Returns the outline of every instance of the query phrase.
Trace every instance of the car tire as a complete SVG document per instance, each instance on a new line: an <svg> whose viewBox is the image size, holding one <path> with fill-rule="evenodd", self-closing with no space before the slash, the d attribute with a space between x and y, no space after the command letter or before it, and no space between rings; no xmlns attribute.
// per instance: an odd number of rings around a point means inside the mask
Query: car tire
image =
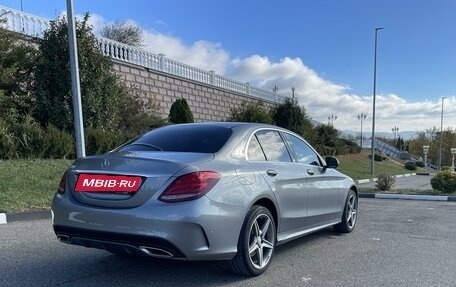
<svg viewBox="0 0 456 287"><path fill-rule="evenodd" d="M238 246L238 251L235 257L230 262L231 270L236 273L249 276L257 276L263 273L269 266L275 250L276 236L276 228L273 216L269 210L262 206L253 206L247 214L239 237Z"/></svg>
<svg viewBox="0 0 456 287"><path fill-rule="evenodd" d="M346 200L344 209L341 221L342 222L334 226L335 231L342 233L349 233L353 231L355 227L357 221L358 197L356 193L352 190L349 190Z"/></svg>

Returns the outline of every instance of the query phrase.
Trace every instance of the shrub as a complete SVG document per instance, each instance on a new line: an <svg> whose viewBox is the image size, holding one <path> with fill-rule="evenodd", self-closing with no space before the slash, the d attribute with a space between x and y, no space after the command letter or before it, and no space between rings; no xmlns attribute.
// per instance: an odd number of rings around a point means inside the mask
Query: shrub
<svg viewBox="0 0 456 287"><path fill-rule="evenodd" d="M439 172L429 181L431 181L431 185L434 190L436 190L447 193L452 193L456 191L456 174L448 170L443 170Z"/></svg>
<svg viewBox="0 0 456 287"><path fill-rule="evenodd" d="M424 169L425 165L424 161L417 161L416 164L417 167L423 167Z"/></svg>
<svg viewBox="0 0 456 287"><path fill-rule="evenodd" d="M116 133L110 132L100 129L87 128L85 131L86 150L86 154L89 155L102 154L108 152L116 147L120 145L128 140L127 136L122 133Z"/></svg>
<svg viewBox="0 0 456 287"><path fill-rule="evenodd" d="M180 98L182 99L177 99L172 105L170 109L169 117L169 121L176 124L183 123L190 123L194 122L194 120L193 115L187 102L184 98Z"/></svg>
<svg viewBox="0 0 456 287"><path fill-rule="evenodd" d="M383 173L379 175L376 183L376 186L379 190L384 191L390 191L395 182L395 177L391 175L386 173Z"/></svg>
<svg viewBox="0 0 456 287"><path fill-rule="evenodd" d="M447 166L444 166L440 169L443 171L451 171L451 167Z"/></svg>
<svg viewBox="0 0 456 287"><path fill-rule="evenodd" d="M20 158L42 158L46 148L46 142L43 129L35 119L29 115L25 115L27 116L22 117L21 122L16 124L12 124L12 132L14 135L14 139L17 153Z"/></svg>
<svg viewBox="0 0 456 287"><path fill-rule="evenodd" d="M407 162L406 162L404 166L405 168L406 169L412 171L417 170L417 166L415 162L409 161Z"/></svg>
<svg viewBox="0 0 456 287"><path fill-rule="evenodd" d="M231 109L231 113L227 121L244 122L250 122L261 123L272 124L273 120L268 110L264 106L263 102L259 101L255 102L243 102L240 107Z"/></svg>
<svg viewBox="0 0 456 287"><path fill-rule="evenodd" d="M51 124L46 127L44 135L46 144L46 148L43 155L44 158L56 159L60 159L75 158L75 140L73 135L65 131L60 130Z"/></svg>
<svg viewBox="0 0 456 287"><path fill-rule="evenodd" d="M14 159L19 157L18 153L17 153L15 136L11 130L8 125L6 125L0 118L0 159Z"/></svg>
<svg viewBox="0 0 456 287"><path fill-rule="evenodd" d="M386 158L387 158L385 154L377 152L375 152L374 155L374 161L376 161L380 162L384 160L386 160ZM373 156L369 155L369 159L370 158Z"/></svg>

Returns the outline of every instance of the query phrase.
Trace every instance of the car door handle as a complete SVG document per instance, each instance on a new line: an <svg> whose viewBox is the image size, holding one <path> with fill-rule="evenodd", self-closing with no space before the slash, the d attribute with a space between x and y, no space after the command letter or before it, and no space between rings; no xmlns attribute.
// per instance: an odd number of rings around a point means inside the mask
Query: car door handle
<svg viewBox="0 0 456 287"><path fill-rule="evenodd" d="M315 174L315 170L311 169L307 169L307 174L310 175L314 175Z"/></svg>
<svg viewBox="0 0 456 287"><path fill-rule="evenodd" d="M269 176L273 177L279 174L278 173L278 172L272 169L269 169L266 171Z"/></svg>

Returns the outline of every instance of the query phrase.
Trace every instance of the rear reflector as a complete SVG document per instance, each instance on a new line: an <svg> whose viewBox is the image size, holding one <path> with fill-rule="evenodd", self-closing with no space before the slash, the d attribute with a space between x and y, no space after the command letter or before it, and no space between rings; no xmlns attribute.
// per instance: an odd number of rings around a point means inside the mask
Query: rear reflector
<svg viewBox="0 0 456 287"><path fill-rule="evenodd" d="M141 184L141 177L133 176L104 175L94 174L80 174L77 181L75 189L76 192L98 192L115 193L134 192L138 191Z"/></svg>
<svg viewBox="0 0 456 287"><path fill-rule="evenodd" d="M63 173L65 174L63 174L58 187L58 191L56 191L60 194L64 194L65 192L65 187L66 181L68 170Z"/></svg>

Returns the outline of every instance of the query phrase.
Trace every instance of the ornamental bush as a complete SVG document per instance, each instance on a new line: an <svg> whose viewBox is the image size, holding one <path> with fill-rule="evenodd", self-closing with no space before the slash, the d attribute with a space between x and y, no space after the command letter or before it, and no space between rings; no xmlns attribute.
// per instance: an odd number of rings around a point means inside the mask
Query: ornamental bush
<svg viewBox="0 0 456 287"><path fill-rule="evenodd" d="M375 152L374 155L374 160L380 162L384 160L386 160L387 156L384 154L379 152ZM373 156L369 155L369 159L370 158Z"/></svg>
<svg viewBox="0 0 456 287"><path fill-rule="evenodd" d="M417 161L416 163L417 167L423 167L424 169L425 165L424 161Z"/></svg>
<svg viewBox="0 0 456 287"><path fill-rule="evenodd" d="M454 193L456 190L456 174L452 172L449 170L443 170L439 172L430 180L432 188L441 192L450 193Z"/></svg>
<svg viewBox="0 0 456 287"><path fill-rule="evenodd" d="M86 154L89 155L103 154L112 150L128 140L127 136L121 132L111 132L101 129L86 128L85 132L86 150Z"/></svg>
<svg viewBox="0 0 456 287"><path fill-rule="evenodd" d="M405 169L412 171L413 171L417 170L417 166L415 162L409 161L404 164Z"/></svg>
<svg viewBox="0 0 456 287"><path fill-rule="evenodd" d="M389 191L395 183L395 177L391 175L386 173L383 173L378 176L378 177L376 185L377 188L382 191Z"/></svg>
<svg viewBox="0 0 456 287"><path fill-rule="evenodd" d="M180 98L182 99L177 99L172 105L170 109L169 117L169 121L172 123L176 124L185 123L192 123L194 122L194 118L189 106L187 102L184 98Z"/></svg>
<svg viewBox="0 0 456 287"><path fill-rule="evenodd" d="M230 117L226 120L232 122L250 122L261 123L272 124L273 120L270 113L264 106L263 102L258 101L256 102L243 102L240 107L235 108L231 109Z"/></svg>

